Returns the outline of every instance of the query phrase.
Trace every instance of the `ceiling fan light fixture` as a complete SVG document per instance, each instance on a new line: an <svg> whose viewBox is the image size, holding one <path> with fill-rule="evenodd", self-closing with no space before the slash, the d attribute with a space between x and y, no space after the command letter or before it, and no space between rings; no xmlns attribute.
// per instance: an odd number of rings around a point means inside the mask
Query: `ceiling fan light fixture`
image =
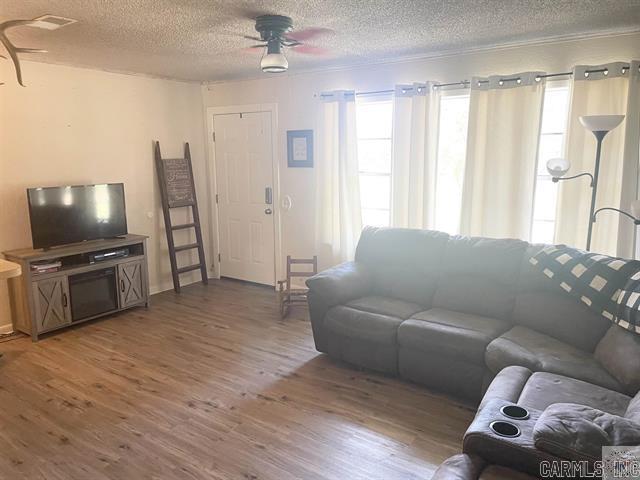
<svg viewBox="0 0 640 480"><path fill-rule="evenodd" d="M274 39L268 41L267 47L264 55L261 60L260 66L262 71L266 73L280 73L285 72L288 68L288 62L281 50L280 39Z"/></svg>
<svg viewBox="0 0 640 480"><path fill-rule="evenodd" d="M280 73L285 72L288 68L288 62L285 56L281 53L277 54L265 54L262 59L260 65L263 72L268 73Z"/></svg>

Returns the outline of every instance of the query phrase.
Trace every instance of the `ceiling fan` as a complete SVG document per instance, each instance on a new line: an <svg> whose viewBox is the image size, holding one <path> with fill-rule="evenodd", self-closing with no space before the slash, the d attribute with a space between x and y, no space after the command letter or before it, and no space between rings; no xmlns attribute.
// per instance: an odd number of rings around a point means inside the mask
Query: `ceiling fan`
<svg viewBox="0 0 640 480"><path fill-rule="evenodd" d="M300 53L315 55L326 55L326 49L306 44L305 42L323 34L332 32L331 29L315 27L293 32L293 23L290 17L279 15L261 15L256 18L255 28L261 37L243 36L248 39L263 42L249 47L249 50L265 48L265 52L260 63L261 70L266 73L280 73L288 70L288 62L283 52L284 47Z"/></svg>

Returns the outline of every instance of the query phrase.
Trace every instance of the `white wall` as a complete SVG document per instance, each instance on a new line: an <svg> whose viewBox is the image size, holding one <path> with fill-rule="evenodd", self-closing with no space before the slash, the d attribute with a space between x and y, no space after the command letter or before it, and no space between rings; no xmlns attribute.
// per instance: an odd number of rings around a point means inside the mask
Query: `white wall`
<svg viewBox="0 0 640 480"><path fill-rule="evenodd" d="M0 251L30 246L31 240L25 188L36 186L124 182L129 232L149 235L150 285L153 292L172 288L166 240L155 173L152 141L159 140L165 157L183 157L183 141L190 143L200 204L206 207L208 202L201 89L200 85L23 61L25 89L17 85L9 62L1 61L0 77L5 83L0 89ZM0 327L9 320L5 285L0 285ZM208 209L204 208L203 216L205 241L209 243ZM183 275L185 283L198 277Z"/></svg>
<svg viewBox="0 0 640 480"><path fill-rule="evenodd" d="M209 196L214 191L208 178L203 117L203 107L274 103L278 106L278 159L280 170L281 193L293 197L293 209L282 213L282 254L305 257L314 254L314 169L287 169L286 164L286 131L294 129L316 129L318 94L323 91L342 88L366 91L392 88L393 84L425 80L456 81L475 75L506 74L528 70L565 71L580 63L599 63L640 58L640 34L627 35L475 52L460 55L294 75L263 76L255 69L260 79L216 84L206 86L84 69L27 62L23 62L26 88L16 86L10 62L0 61L0 81L7 83L0 87L0 251L31 245L25 190L29 186L110 182L125 182L129 231L150 235L150 278L153 291L171 288L170 270L153 161L152 140L160 140L165 156L182 156L182 141L190 141L209 263L216 248L209 242L211 206ZM0 326L8 320L6 289L0 284Z"/></svg>
<svg viewBox="0 0 640 480"><path fill-rule="evenodd" d="M530 70L542 70L551 73L568 71L576 64L593 64L640 59L640 34L626 35L481 51L453 56L398 62L346 69L291 75L261 76L254 80L210 84L202 87L205 107L214 107L268 103L277 103L279 120L278 145L280 171L281 195L290 195L293 199L293 209L282 213L283 258L288 254L295 256L308 257L314 254L314 169L287 169L286 148L286 130L315 129L319 103L317 95L323 91L335 89L354 89L358 91L372 91L388 89L399 83L429 80L453 82L469 78L473 75L509 74ZM260 73L256 59L256 76ZM290 63L295 62L295 56L291 55Z"/></svg>

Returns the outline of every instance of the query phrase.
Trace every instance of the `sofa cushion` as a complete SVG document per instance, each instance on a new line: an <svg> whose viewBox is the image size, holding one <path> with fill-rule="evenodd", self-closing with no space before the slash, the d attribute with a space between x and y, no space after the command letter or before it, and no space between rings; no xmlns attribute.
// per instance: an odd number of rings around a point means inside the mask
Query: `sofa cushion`
<svg viewBox="0 0 640 480"><path fill-rule="evenodd" d="M625 418L627 418L640 424L640 392L638 392L630 402L628 406L625 414Z"/></svg>
<svg viewBox="0 0 640 480"><path fill-rule="evenodd" d="M528 248L523 257L518 283L518 291L512 316L513 322L553 337L587 352L593 352L597 344L610 326L611 322L603 317L600 313L595 312L560 288L545 275L540 269L535 267L529 262L530 258L542 249L545 245L533 245Z"/></svg>
<svg viewBox="0 0 640 480"><path fill-rule="evenodd" d="M397 330L402 321L400 318L368 312L345 306L335 306L328 310L325 320L325 325L329 332L345 337L354 338L368 342L389 344L395 346L397 337Z"/></svg>
<svg viewBox="0 0 640 480"><path fill-rule="evenodd" d="M555 403L575 403L584 405L616 415L624 415L631 399L627 395L580 380L546 372L537 372L532 374L524 386L517 401L519 405L530 408L542 410ZM496 377L495 381L500 377Z"/></svg>
<svg viewBox="0 0 640 480"><path fill-rule="evenodd" d="M558 403L546 408L536 422L533 433L534 443L538 449L569 460L595 462L602 459L602 446L631 446L640 445L640 424L623 417L605 412L601 410L580 404L568 403Z"/></svg>
<svg viewBox="0 0 640 480"><path fill-rule="evenodd" d="M389 374L397 375L398 358L397 329L403 319L395 317L368 312L345 306L336 306L329 309L325 317L324 325L327 333L327 353L334 358L365 368Z"/></svg>
<svg viewBox="0 0 640 480"><path fill-rule="evenodd" d="M406 319L418 312L424 310L422 306L417 304L389 297L381 296L369 296L356 299L345 304L349 307L368 312L396 317L402 319Z"/></svg>
<svg viewBox="0 0 640 480"><path fill-rule="evenodd" d="M513 308L518 274L527 243L519 240L478 238L457 236L449 240L442 263L442 272L433 301L433 307L452 310L506 320L510 315Z"/></svg>
<svg viewBox="0 0 640 480"><path fill-rule="evenodd" d="M640 335L628 331L614 324L609 329L598 345L595 352L595 358L603 365L605 369L621 383L625 392L631 395L635 395L640 389Z"/></svg>
<svg viewBox="0 0 640 480"><path fill-rule="evenodd" d="M526 367L533 371L542 371L559 374L593 383L615 390L620 391L622 386L596 361L592 355L551 337L522 326L516 326L491 342L486 349L485 360L488 368L495 373L510 365L518 365Z"/></svg>
<svg viewBox="0 0 640 480"><path fill-rule="evenodd" d="M611 324L610 322L567 295L563 294L530 291L517 294L512 317L515 323L532 329L555 338L584 351L593 352L598 343Z"/></svg>
<svg viewBox="0 0 640 480"><path fill-rule="evenodd" d="M436 231L394 228L365 227L361 235L355 254L356 262L363 265L370 271L374 294L395 298L424 305L430 306L440 273L440 267L449 236L445 233Z"/></svg>
<svg viewBox="0 0 640 480"><path fill-rule="evenodd" d="M427 311L419 312L401 324L398 330L398 343L402 347L445 353L458 359L482 362L487 345L494 339L507 330L510 325L506 322L497 319L435 308Z"/></svg>

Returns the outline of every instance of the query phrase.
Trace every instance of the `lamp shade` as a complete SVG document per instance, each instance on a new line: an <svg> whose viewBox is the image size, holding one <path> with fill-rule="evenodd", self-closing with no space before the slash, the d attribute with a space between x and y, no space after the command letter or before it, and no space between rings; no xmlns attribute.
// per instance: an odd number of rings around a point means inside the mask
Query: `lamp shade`
<svg viewBox="0 0 640 480"><path fill-rule="evenodd" d="M624 115L590 115L586 116L580 116L579 119L582 125L588 130L593 132L600 131L608 132L614 129L622 122L625 117Z"/></svg>
<svg viewBox="0 0 640 480"><path fill-rule="evenodd" d="M633 202L632 200L630 207L632 216L636 218L636 219L640 219L640 200L634 200Z"/></svg>
<svg viewBox="0 0 640 480"><path fill-rule="evenodd" d="M553 158L548 160L546 166L549 173L552 177L557 178L564 176L570 167L570 163L567 159L561 158Z"/></svg>

